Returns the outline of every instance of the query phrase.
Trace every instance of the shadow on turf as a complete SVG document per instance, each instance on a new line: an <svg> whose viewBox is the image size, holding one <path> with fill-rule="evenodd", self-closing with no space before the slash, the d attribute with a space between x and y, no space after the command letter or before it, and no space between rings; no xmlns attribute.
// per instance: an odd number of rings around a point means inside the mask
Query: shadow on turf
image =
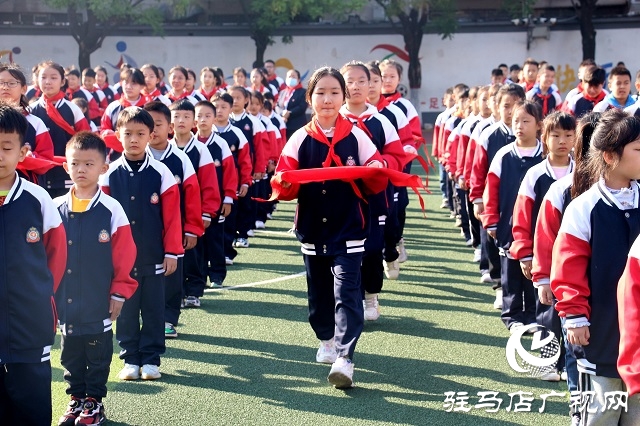
<svg viewBox="0 0 640 426"><path fill-rule="evenodd" d="M482 368L372 354L357 354L355 379L358 387L345 392L330 389L325 378L330 366L314 363L315 348L244 339L224 338L193 334L182 334L185 339L207 345L241 348L258 354L217 354L189 351L179 348L172 348L167 357L216 364L224 369L224 375L215 375L179 370L177 375L168 375L162 378L165 384L206 388L217 391L242 394L263 399L263 403L280 406L293 410L367 420L415 425L436 424L513 425L517 423L475 416L471 413L446 413L442 410L415 405L420 402L440 404L444 402L444 391L469 391L471 405L477 402L477 392L490 390L467 385L461 389L459 383L439 376L488 378L505 384L504 389L495 389L505 401L501 411L505 409L509 401L508 393L530 386L533 379L516 377ZM566 412L567 404L549 400L545 412L558 414ZM318 391L318 386L326 389Z"/></svg>

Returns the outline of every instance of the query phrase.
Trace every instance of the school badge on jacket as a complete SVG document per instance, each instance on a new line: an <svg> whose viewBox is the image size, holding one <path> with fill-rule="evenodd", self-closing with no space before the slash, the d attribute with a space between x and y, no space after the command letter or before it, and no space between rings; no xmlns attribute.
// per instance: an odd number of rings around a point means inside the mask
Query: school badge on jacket
<svg viewBox="0 0 640 426"><path fill-rule="evenodd" d="M40 241L40 234L36 227L30 227L28 231L26 237L27 244L28 243L36 243Z"/></svg>
<svg viewBox="0 0 640 426"><path fill-rule="evenodd" d="M346 166L354 166L357 164L352 156L347 157Z"/></svg>
<svg viewBox="0 0 640 426"><path fill-rule="evenodd" d="M98 239L100 243L106 243L110 241L110 236L108 232L104 229L99 233Z"/></svg>
<svg viewBox="0 0 640 426"><path fill-rule="evenodd" d="M153 204L158 204L159 200L159 198L158 194L154 192L151 196L150 201Z"/></svg>

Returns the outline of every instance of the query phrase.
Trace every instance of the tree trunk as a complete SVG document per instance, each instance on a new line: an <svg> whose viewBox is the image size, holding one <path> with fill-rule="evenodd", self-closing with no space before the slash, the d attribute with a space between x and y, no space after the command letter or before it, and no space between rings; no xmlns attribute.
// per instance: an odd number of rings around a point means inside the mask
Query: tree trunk
<svg viewBox="0 0 640 426"><path fill-rule="evenodd" d="M260 33L256 33L255 35L251 37L254 40L256 48L256 58L253 64L253 68L260 68L264 66L264 59L266 50L270 43L269 42L270 38L266 35Z"/></svg>
<svg viewBox="0 0 640 426"><path fill-rule="evenodd" d="M97 49L92 50L85 45L86 44L82 42L78 44L79 48L78 60L79 70L83 70L91 67L91 61L90 57L92 52Z"/></svg>
<svg viewBox="0 0 640 426"><path fill-rule="evenodd" d="M79 20L77 10L75 5L70 5L68 9L71 36L76 40L78 47L78 65L80 70L91 67L91 62L90 57L92 53L101 48L104 38L108 35L109 29L114 27L107 27L103 25L99 26L98 20L92 10L88 8L86 14L87 20L83 21Z"/></svg>
<svg viewBox="0 0 640 426"><path fill-rule="evenodd" d="M587 59L591 59L595 60L596 38L596 33L593 21L593 17L596 6L595 4L597 0L580 0L579 18L582 43L583 60Z"/></svg>
<svg viewBox="0 0 640 426"><path fill-rule="evenodd" d="M423 35L423 28L426 23L427 10L419 10L412 8L408 15L403 14L399 17L403 28L402 32L406 50L409 57L409 65L407 75L409 81L410 95L410 100L417 112L422 123L420 94L421 84L421 63L419 58L419 54Z"/></svg>

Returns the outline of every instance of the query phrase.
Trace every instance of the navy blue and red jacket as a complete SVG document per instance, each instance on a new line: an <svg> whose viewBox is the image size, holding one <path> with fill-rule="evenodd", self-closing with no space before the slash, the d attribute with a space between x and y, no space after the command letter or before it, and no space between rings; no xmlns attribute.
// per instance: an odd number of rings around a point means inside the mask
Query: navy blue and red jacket
<svg viewBox="0 0 640 426"><path fill-rule="evenodd" d="M593 110L596 104L600 103L606 96L606 92L604 90L595 98L591 98L584 92L577 94L569 99L569 100L566 104L566 111L572 114L578 118Z"/></svg>
<svg viewBox="0 0 640 426"><path fill-rule="evenodd" d="M624 111L633 116L640 117L640 101L636 101L634 104L624 109Z"/></svg>
<svg viewBox="0 0 640 426"><path fill-rule="evenodd" d="M208 138L202 138L198 137L198 139L208 150L213 160L216 173L219 192L222 199L221 204L232 204L237 198L238 180L238 176L233 156L226 140L216 133L212 133ZM224 217L219 214L219 222L224 222Z"/></svg>
<svg viewBox="0 0 640 426"><path fill-rule="evenodd" d="M71 190L66 196L57 197L54 201L62 219L67 236L67 270L55 294L56 305L58 309L59 325L62 335L75 336L97 334L109 331L112 327L109 310L110 298L122 301L132 297L139 284L130 276L136 256L136 248L126 214L119 203L113 198L98 190L84 212L72 212Z"/></svg>
<svg viewBox="0 0 640 426"><path fill-rule="evenodd" d="M528 170L543 160L542 155L543 148L541 143L537 140L537 145L531 156L522 157L515 142L500 149L496 154L490 166L483 198L485 209L481 217L484 228L496 231L496 242L499 248L505 251L506 256L510 256L508 252L513 241L512 225L514 208L520 186Z"/></svg>
<svg viewBox="0 0 640 426"><path fill-rule="evenodd" d="M238 179L238 187L236 191L243 185L250 186L252 181L252 167L249 143L241 130L229 123L224 129L220 130L216 129L216 133L223 139L226 141L230 151L237 171Z"/></svg>
<svg viewBox="0 0 640 426"><path fill-rule="evenodd" d="M534 251L534 234L538 216L544 198L552 184L557 180L555 173L547 158L545 160L529 169L524 178L520 186L513 212L513 242L510 248L510 253L514 259L523 261L532 260ZM568 174L572 172L574 165L573 160L570 159Z"/></svg>
<svg viewBox="0 0 640 426"><path fill-rule="evenodd" d="M47 113L46 106L46 96L43 95L37 102L31 105L31 114L41 119L44 124L49 130L49 134L53 144L53 155L64 157L67 143L75 133L83 130L90 131L90 126L84 115L78 106L63 98L56 101L54 105L61 117L67 125L74 133L70 133L58 125ZM41 185L47 189L52 189L57 190L71 187L73 183L68 175L61 166L57 166L42 176Z"/></svg>
<svg viewBox="0 0 640 426"><path fill-rule="evenodd" d="M558 91L551 87L543 94L539 85L537 83L530 91L526 92L526 98L535 102L541 107L543 117L545 117L552 112L562 107L562 99Z"/></svg>
<svg viewBox="0 0 640 426"><path fill-rule="evenodd" d="M108 84L106 84L102 87L101 87L97 84L93 85L98 89L102 91L105 96L107 106L115 100L117 100L116 95L116 93L112 87Z"/></svg>
<svg viewBox="0 0 640 426"><path fill-rule="evenodd" d="M298 198L298 204L294 227L298 239L302 245L302 253L309 255L334 255L364 252L364 244L369 232L369 207L365 200L357 195L350 183L339 180L329 180L298 185L280 189L283 195L280 199L284 200ZM308 133L306 126L293 134L285 146L276 169L276 174L288 170L321 168L330 154L329 146ZM364 132L343 118L343 122L349 127L347 135L336 141L329 139L334 148L334 152L342 164L349 166L364 166L375 160L384 161L372 142ZM365 192L361 181L356 181L361 193ZM332 159L331 166L335 166L336 162Z"/></svg>
<svg viewBox="0 0 640 426"><path fill-rule="evenodd" d="M416 143L416 147L425 142L424 140L420 123L420 118L413 104L408 100L402 97L401 93L396 91L394 94L382 94L388 102L396 106L401 110L408 120L412 135Z"/></svg>
<svg viewBox="0 0 640 426"><path fill-rule="evenodd" d="M585 357L577 359L578 370L585 373L620 379L616 366L618 359L620 336L617 296L618 284L623 274L630 249L640 233L640 210L638 206L638 194L640 187L636 181L630 182L636 192L632 208L625 209L600 180L584 193L572 200L565 212L557 239L554 245L551 275L551 289L557 300L555 307L560 317L565 319L565 326L569 328L585 325L589 326L589 344L582 347Z"/></svg>
<svg viewBox="0 0 640 426"><path fill-rule="evenodd" d="M19 363L38 363L50 360L50 350L54 340L57 321L54 300L54 293L64 275L67 255L67 243L60 216L51 199L44 189L17 176L13 185L0 208L0 272L0 364Z"/></svg>
<svg viewBox="0 0 640 426"><path fill-rule="evenodd" d="M158 160L167 166L170 171L173 175L179 189L182 224L184 234L195 237L198 237L204 234L204 228L201 216L201 209L200 186L195 172L190 159L186 154L172 144L168 143L166 148L162 155ZM147 153L152 156L151 147L147 145Z"/></svg>
<svg viewBox="0 0 640 426"><path fill-rule="evenodd" d="M143 159L134 163L134 168L123 156L109 165L109 171L100 177L100 186L103 191L117 200L122 206L130 222L133 237L138 250L132 276L136 281L145 276L165 273L163 263L165 257L176 259L184 253L180 209L180 194L174 177L166 166L147 154Z"/></svg>
<svg viewBox="0 0 640 426"><path fill-rule="evenodd" d="M270 142L263 125L258 119L243 111L240 115L231 114L230 120L231 124L241 130L247 140L250 152L252 164L252 174L257 173L265 173L270 150L269 146Z"/></svg>
<svg viewBox="0 0 640 426"><path fill-rule="evenodd" d="M484 129L480 135L476 143L469 183L470 189L469 198L475 204L479 204L482 200L487 180L490 165L498 151L515 140L512 129L506 125L503 121L498 121Z"/></svg>

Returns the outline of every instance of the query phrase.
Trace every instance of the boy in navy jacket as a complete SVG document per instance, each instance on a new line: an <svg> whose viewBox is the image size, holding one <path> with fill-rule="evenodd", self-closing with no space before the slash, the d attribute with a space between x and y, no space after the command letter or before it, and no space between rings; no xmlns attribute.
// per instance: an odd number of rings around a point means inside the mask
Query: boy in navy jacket
<svg viewBox="0 0 640 426"><path fill-rule="evenodd" d="M41 425L51 423L51 380L50 349L54 341L56 317L53 295L64 273L67 252L66 235L60 217L52 201L44 189L19 177L16 172L16 165L23 160L28 150L24 143L28 123L22 112L5 104L0 104L0 165L0 225L0 300L0 395L0 424Z"/></svg>
<svg viewBox="0 0 640 426"><path fill-rule="evenodd" d="M160 356L165 350L164 321L165 293L165 277L176 271L178 257L184 254L182 235L180 209L180 196L175 179L167 167L147 154L145 150L154 129L154 120L148 112L138 107L127 107L118 115L116 135L123 145L123 156L111 164L107 173L101 176L100 184L104 192L114 197L123 207L130 221L133 237L138 249L132 275L138 283L138 289L123 307L117 324L116 337L121 348L120 357L126 362L118 377L123 380L153 380L161 377L159 370ZM143 320L140 326L140 314Z"/></svg>
<svg viewBox="0 0 640 426"><path fill-rule="evenodd" d="M54 201L62 218L68 241L67 271L56 293L56 303L59 315L59 326L62 334L61 345L61 363L64 368L64 378L68 385L66 393L72 396L66 411L59 420L59 425L89 424L101 424L106 421L102 400L106 395L113 349L112 323L119 315L125 300L132 296L139 284L130 276L136 256L136 249L128 220L122 207L116 200L102 192L98 186L99 177L108 171L106 145L100 137L90 132L80 132L73 136L66 148L66 162L62 165L74 183L72 190L65 196L58 197Z"/></svg>

